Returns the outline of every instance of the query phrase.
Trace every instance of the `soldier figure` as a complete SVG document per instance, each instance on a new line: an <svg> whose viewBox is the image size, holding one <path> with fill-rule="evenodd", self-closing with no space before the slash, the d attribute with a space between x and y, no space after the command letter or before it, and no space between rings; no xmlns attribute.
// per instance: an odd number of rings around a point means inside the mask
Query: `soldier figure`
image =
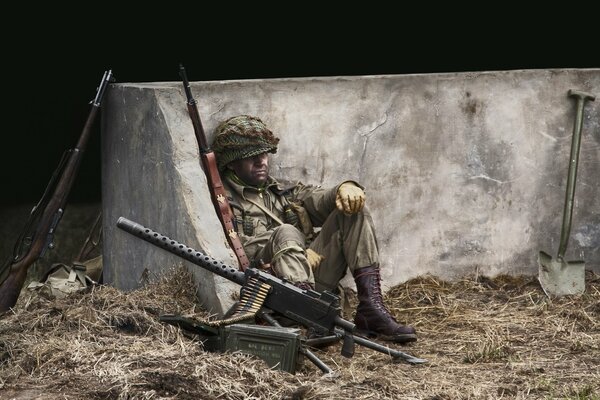
<svg viewBox="0 0 600 400"><path fill-rule="evenodd" d="M302 288L339 293L339 283L349 269L355 280L359 301L354 320L358 332L369 337L400 343L411 342L417 340L415 328L397 322L383 303L377 240L371 216L365 205L365 194L361 185L353 181L345 181L330 189L299 183L285 187L269 175L269 153L276 153L279 140L258 117L240 115L229 118L217 127L212 147L217 159L219 171L235 216L236 228L248 259L266 263L276 276L287 280Z"/></svg>

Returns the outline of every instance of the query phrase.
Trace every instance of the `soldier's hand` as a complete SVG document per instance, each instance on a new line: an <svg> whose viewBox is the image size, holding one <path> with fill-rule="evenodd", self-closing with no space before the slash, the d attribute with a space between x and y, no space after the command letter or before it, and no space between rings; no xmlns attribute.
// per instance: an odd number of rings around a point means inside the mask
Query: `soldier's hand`
<svg viewBox="0 0 600 400"><path fill-rule="evenodd" d="M344 182L338 189L336 199L336 207L341 211L348 215L358 213L363 209L366 199L366 195L362 189L351 182Z"/></svg>
<svg viewBox="0 0 600 400"><path fill-rule="evenodd" d="M317 253L311 249L306 249L306 254L308 262L310 266L313 271L317 268L319 267L320 263L324 260L324 256L321 255Z"/></svg>

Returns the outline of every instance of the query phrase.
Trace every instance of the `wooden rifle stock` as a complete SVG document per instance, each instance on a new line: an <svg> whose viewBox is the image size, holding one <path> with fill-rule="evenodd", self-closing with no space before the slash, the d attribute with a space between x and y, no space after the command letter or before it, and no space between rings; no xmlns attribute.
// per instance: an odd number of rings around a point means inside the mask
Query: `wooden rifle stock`
<svg viewBox="0 0 600 400"><path fill-rule="evenodd" d="M214 206L223 227L225 235L230 246L234 251L239 263L240 268L243 272L250 264L233 223L234 217L229 204L223 184L220 177L214 152L209 148L201 121L196 102L192 95L190 85L184 67L180 64L180 75L182 79L187 101L188 112L192 122L196 138L198 143L202 167L205 173Z"/></svg>
<svg viewBox="0 0 600 400"><path fill-rule="evenodd" d="M15 305L26 278L29 267L44 254L46 248L54 248L53 237L57 225L62 217L68 196L70 192L77 174L83 154L92 133L92 127L98 113L105 90L109 82L114 81L112 70L105 71L105 72L94 99L84 127L75 148L65 152L42 197L31 212L28 220L15 245L12 258L3 265L0 274L0 312L6 311Z"/></svg>

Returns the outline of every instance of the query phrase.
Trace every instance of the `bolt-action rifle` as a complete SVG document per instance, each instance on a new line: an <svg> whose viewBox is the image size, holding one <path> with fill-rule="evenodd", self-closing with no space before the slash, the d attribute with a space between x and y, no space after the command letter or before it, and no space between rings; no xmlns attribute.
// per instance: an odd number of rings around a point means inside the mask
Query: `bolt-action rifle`
<svg viewBox="0 0 600 400"><path fill-rule="evenodd" d="M215 209L223 227L226 237L237 258L242 271L246 269L250 264L249 260L234 227L233 216L219 173L214 153L209 147L200 117L196 102L192 95L190 86L184 66L180 64L180 75L182 79L187 101L188 112L191 119L198 144L202 166L206 176L211 196Z"/></svg>
<svg viewBox="0 0 600 400"><path fill-rule="evenodd" d="M358 336L354 335L355 325L341 317L340 298L333 293L302 289L287 281L250 266L243 272L213 258L121 216L116 223L119 228L131 234L205 269L242 286L240 293L240 301L237 306L239 310L258 309L257 316L272 324L277 326L276 316L287 318L319 335L319 339L305 341L308 345L324 344L328 342L343 340L342 355L346 357L353 357L355 343L391 356L394 361L405 361L412 364L426 363L426 360L409 355ZM302 352L324 372L332 371L306 348ZM250 302L259 302L259 307Z"/></svg>
<svg viewBox="0 0 600 400"><path fill-rule="evenodd" d="M67 200L77 174L83 154L92 133L92 128L100 107L108 83L113 82L114 78L111 70L106 70L97 90L95 98L90 102L92 106L81 134L75 148L65 151L57 168L53 174L40 200L32 210L26 223L15 244L12 255L2 267L0 271L0 312L6 311L15 305L27 275L28 268L37 260L44 255L45 251L54 247L54 234L57 226L64 212Z"/></svg>

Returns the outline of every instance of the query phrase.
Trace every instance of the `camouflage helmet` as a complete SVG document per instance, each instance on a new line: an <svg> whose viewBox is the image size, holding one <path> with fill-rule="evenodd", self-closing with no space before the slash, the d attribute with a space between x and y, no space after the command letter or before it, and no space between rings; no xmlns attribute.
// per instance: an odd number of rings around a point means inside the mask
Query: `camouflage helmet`
<svg viewBox="0 0 600 400"><path fill-rule="evenodd" d="M261 119L248 115L238 115L230 118L222 122L217 126L212 146L212 148L215 153L219 170L223 170L227 164L233 161L258 155L267 152L276 153L279 140L266 126Z"/></svg>

